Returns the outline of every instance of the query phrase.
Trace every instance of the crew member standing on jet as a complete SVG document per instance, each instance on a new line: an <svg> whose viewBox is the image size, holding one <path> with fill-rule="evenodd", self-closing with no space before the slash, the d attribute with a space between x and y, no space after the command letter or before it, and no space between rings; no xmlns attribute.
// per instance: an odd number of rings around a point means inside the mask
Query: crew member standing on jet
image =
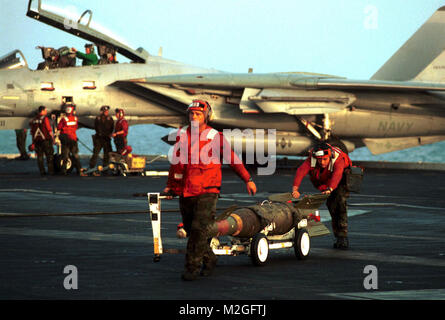
<svg viewBox="0 0 445 320"><path fill-rule="evenodd" d="M114 127L114 122L112 118L109 114L110 106L102 106L100 109L100 113L95 119L95 128L96 134L92 136L94 148L92 156L89 163L89 168L94 168L96 165L97 159L100 152L103 148L103 167L108 166L109 162L109 154L112 150L111 143L111 137L113 133Z"/></svg>
<svg viewBox="0 0 445 320"><path fill-rule="evenodd" d="M201 275L209 275L216 265L216 257L209 245L208 228L215 218L217 198L220 192L222 175L221 168L221 158L223 158L246 184L248 194L256 194L256 186L241 161L234 153L229 144L222 134L206 124L211 118L211 108L208 102L200 100L194 100L187 110L188 119L191 125L182 128L178 131L177 142L174 147L172 164L170 168L167 184L164 193L173 193L180 196L180 208L185 230L189 235L185 260L185 269L182 275L182 280L195 280L199 274L202 266Z"/></svg>
<svg viewBox="0 0 445 320"><path fill-rule="evenodd" d="M76 50L78 49L72 48L72 51L76 53L76 57L79 58L83 60L82 65L83 66L97 65L99 61L99 60L97 56L94 52L94 46L91 44L86 44L85 47L85 53L83 53Z"/></svg>
<svg viewBox="0 0 445 320"><path fill-rule="evenodd" d="M127 140L128 130L129 128L127 120L125 118L125 114L123 109L116 109L116 115L117 121L115 125L114 134L113 132L112 136L114 139L114 144L115 142L117 152L122 154L122 153L127 145Z"/></svg>
<svg viewBox="0 0 445 320"><path fill-rule="evenodd" d="M78 175L84 175L81 171L81 166L79 157L78 152L77 134L78 122L77 116L74 115L74 105L69 104L65 106L65 115L61 119L57 127L57 128L60 133L59 137L62 145L62 169L61 171L63 175L67 175L67 168L68 158L70 157L73 162L73 166L76 168Z"/></svg>
<svg viewBox="0 0 445 320"><path fill-rule="evenodd" d="M38 109L38 114L34 119L30 121L32 141L30 148L30 150L35 150L37 156L37 160L39 171L42 176L46 175L43 160L44 154L46 157L49 175L54 175L54 168L53 157L54 151L53 147L54 141L54 137L51 126L49 118L47 116L47 110L45 106L40 106Z"/></svg>
<svg viewBox="0 0 445 320"><path fill-rule="evenodd" d="M339 149L324 142L322 142L313 148L309 156L297 170L294 180L292 194L295 199L300 197L299 188L303 177L309 174L311 181L316 188L325 194L329 194L326 204L329 210L332 220L332 227L336 241L333 248L343 249L347 249L349 245L347 234L348 229L347 212L347 200L349 193L346 187L346 180L344 176L344 170L352 165L352 163L348 155Z"/></svg>

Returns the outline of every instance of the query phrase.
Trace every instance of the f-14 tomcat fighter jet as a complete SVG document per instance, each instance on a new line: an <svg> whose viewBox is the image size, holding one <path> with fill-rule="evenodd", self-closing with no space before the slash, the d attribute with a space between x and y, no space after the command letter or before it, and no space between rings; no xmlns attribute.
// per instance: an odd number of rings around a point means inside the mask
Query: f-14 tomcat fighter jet
<svg viewBox="0 0 445 320"><path fill-rule="evenodd" d="M118 106L125 109L130 125L148 123L175 128L184 124L187 106L195 98L209 101L213 110L212 126L219 130L239 128L243 134L232 137L232 142L237 139L245 146L247 140L262 139L266 148L272 146L280 155L304 155L318 140L336 141L349 151L366 145L372 153L378 154L445 140L445 7L439 8L431 17L369 80L356 80L330 75L295 72L275 73L232 73L192 66L150 54L141 48L135 50L122 43L90 27L92 12L87 10L73 23L67 25L67 18L42 8L41 0L29 0L27 16L61 30L75 35L95 44L104 64L61 68L30 69L20 51L15 51L0 58L0 129L25 128L39 105L46 105L50 112L60 111L63 104L74 103L80 124L91 129L99 106L104 105ZM106 57L118 53L130 59L131 63L115 63ZM269 136L259 137L257 129L274 129L273 141L267 141Z"/></svg>

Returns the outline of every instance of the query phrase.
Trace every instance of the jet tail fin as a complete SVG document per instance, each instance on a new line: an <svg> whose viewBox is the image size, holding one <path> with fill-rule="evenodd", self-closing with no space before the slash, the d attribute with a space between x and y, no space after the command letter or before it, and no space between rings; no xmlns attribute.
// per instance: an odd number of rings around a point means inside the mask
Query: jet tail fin
<svg viewBox="0 0 445 320"><path fill-rule="evenodd" d="M407 81L411 80L433 82L445 82L445 6L438 9L411 37L371 78L371 80Z"/></svg>

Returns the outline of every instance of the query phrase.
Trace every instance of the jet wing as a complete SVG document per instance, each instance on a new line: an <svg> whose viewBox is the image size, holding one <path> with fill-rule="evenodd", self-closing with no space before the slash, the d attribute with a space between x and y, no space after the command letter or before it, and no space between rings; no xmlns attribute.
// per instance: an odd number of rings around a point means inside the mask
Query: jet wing
<svg viewBox="0 0 445 320"><path fill-rule="evenodd" d="M141 82L163 85L172 85L184 87L197 88L233 89L240 88L271 88L292 89L296 86L291 82L296 81L303 83L307 82L312 83L316 80L328 78L343 79L335 76L307 73L271 73L265 74L243 73L208 73L204 74L192 74L172 75L153 77L138 80Z"/></svg>
<svg viewBox="0 0 445 320"><path fill-rule="evenodd" d="M190 74L161 76L142 79L132 80L133 82L186 104L190 98L189 94L212 94L225 97L228 102L234 104L239 104L240 109L245 113L287 113L293 115L302 115L325 114L339 111L353 104L356 99L354 92L359 91L401 91L405 92L430 91L445 91L445 84L404 81L354 80L328 75L305 73L236 74L232 73L213 73L209 74Z"/></svg>
<svg viewBox="0 0 445 320"><path fill-rule="evenodd" d="M94 29L89 26L92 18L92 13L90 10L86 10L80 17L77 22L56 13L42 9L41 0L38 0L38 4L37 9L32 9L34 0L30 0L28 6L27 16L50 25L59 29L97 44L101 44L113 47L117 50L117 52L128 58L134 62L145 63L148 53L141 48L135 50L111 37L101 32ZM89 14L89 21L85 24L81 23L82 20L87 13Z"/></svg>
<svg viewBox="0 0 445 320"><path fill-rule="evenodd" d="M315 79L315 78L310 81L292 80L290 83L296 87L307 89L323 89L346 90L374 90L397 91L445 91L445 84L439 83L432 83L408 81L390 81L368 80L333 79Z"/></svg>
<svg viewBox="0 0 445 320"><path fill-rule="evenodd" d="M166 95L187 105L190 100L190 94L205 94L223 96L229 104L238 104L243 113L287 113L293 115L324 114L339 111L353 103L355 99L354 95L346 92L331 90L310 91L297 88L292 84L292 80L308 81L314 77L335 77L326 75L298 73L245 74L220 73L216 74L191 74L162 76L131 80L131 82L136 83L160 94Z"/></svg>
<svg viewBox="0 0 445 320"><path fill-rule="evenodd" d="M302 73L283 73L261 74L241 74L219 73L217 74L200 74L174 75L146 78L144 82L156 84L173 85L187 87L223 88L223 89L252 87L250 88L289 88L293 89L298 88L309 90L324 89L351 90L376 90L399 91L445 91L445 84L441 83L432 83L408 81L391 81L369 80L354 80L333 76Z"/></svg>

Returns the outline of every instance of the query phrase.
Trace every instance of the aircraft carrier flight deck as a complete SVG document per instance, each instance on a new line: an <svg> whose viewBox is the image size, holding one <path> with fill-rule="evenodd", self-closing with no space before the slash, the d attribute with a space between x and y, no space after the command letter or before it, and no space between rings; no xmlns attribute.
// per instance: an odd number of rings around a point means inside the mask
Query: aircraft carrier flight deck
<svg viewBox="0 0 445 320"><path fill-rule="evenodd" d="M424 300L445 299L445 172L442 165L419 169L406 167L386 168L364 162L365 172L361 193L351 194L348 203L350 249L346 250L333 249L333 234L312 239L310 255L306 261L297 260L292 248L272 251L267 264L260 267L254 266L247 255L231 256L219 256L216 271L210 277L199 277L196 281L184 282L180 278L183 269L186 240L176 238L176 226L181 221L177 200L162 201L161 231L164 249L180 249L163 254L160 262L153 262L153 239L146 192L161 192L166 182L166 176L104 176L96 177L58 176L40 177L35 160L21 161L0 158L0 299L59 299L64 299L233 300L367 299ZM272 194L290 191L295 171L294 163L279 167L274 176L257 176L254 168L249 168L259 191L253 198L247 194L244 183L229 169L224 169L221 196L218 202L218 212L232 205L249 205L262 201ZM73 265L78 275L77 288L66 289L66 280ZM160 161L149 165L149 170L168 171L168 163ZM329 214L325 205L320 208L322 220L331 231ZM317 193L306 177L300 189L307 193ZM88 158L82 158L83 166L87 165ZM370 283L371 272L374 277Z"/></svg>

